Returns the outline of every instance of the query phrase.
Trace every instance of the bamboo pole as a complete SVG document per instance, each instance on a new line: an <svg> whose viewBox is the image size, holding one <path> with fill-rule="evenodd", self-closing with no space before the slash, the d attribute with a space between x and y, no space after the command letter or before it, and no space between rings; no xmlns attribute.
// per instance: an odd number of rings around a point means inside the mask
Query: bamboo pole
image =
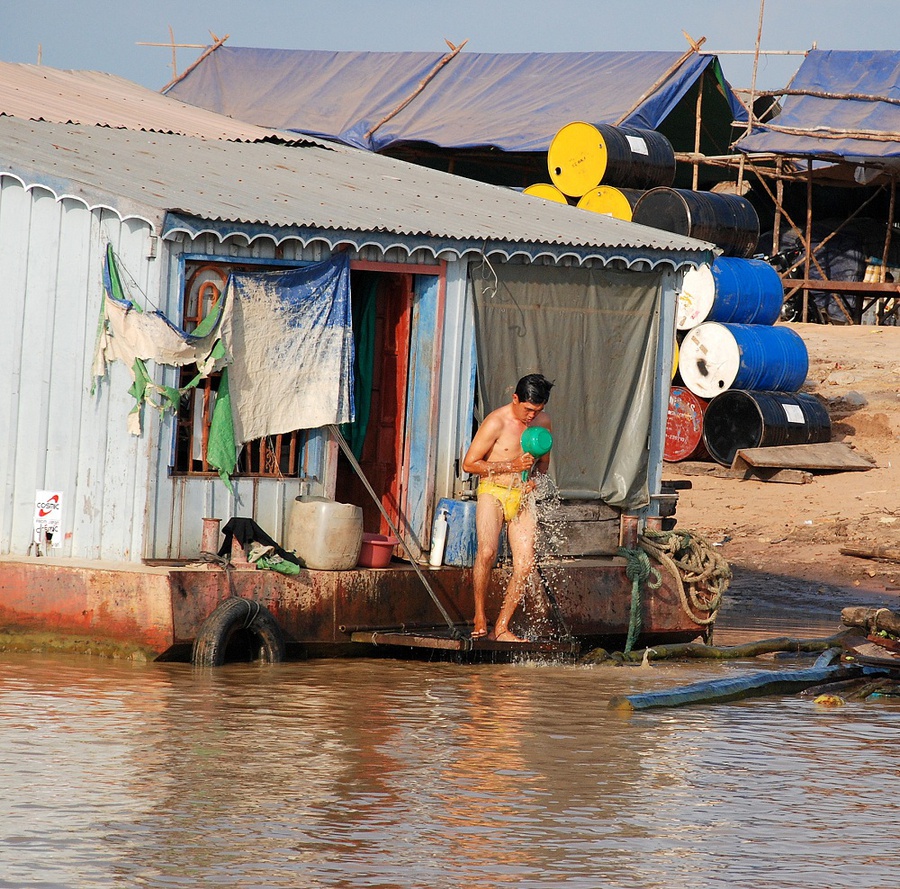
<svg viewBox="0 0 900 889"><path fill-rule="evenodd" d="M700 156L701 154L702 110L703 87L707 72L705 70L697 81L698 87L698 92L695 109L695 130L694 147L695 155ZM692 190L696 191L698 187L700 161L696 158L692 160Z"/></svg>
<svg viewBox="0 0 900 889"><path fill-rule="evenodd" d="M433 67L419 83L412 93L403 100L390 112L364 134L367 140L382 126L398 114L411 102L415 99L442 68L455 58L468 42L468 38L460 44L455 46L447 41L451 51L443 56Z"/></svg>
<svg viewBox="0 0 900 889"><path fill-rule="evenodd" d="M685 61L695 53L699 52L699 49L707 39L705 36L694 42L689 36L688 39L691 44L691 48L687 51L647 90L637 99L629 109L616 120L614 125L619 126L651 95L677 71Z"/></svg>
<svg viewBox="0 0 900 889"><path fill-rule="evenodd" d="M766 91L772 95L795 96L805 96L828 99L843 100L866 101L900 105L900 98L860 93L835 93L824 91L785 88L787 89Z"/></svg>
<svg viewBox="0 0 900 889"><path fill-rule="evenodd" d="M189 66L179 75L175 77L158 91L163 94L171 87L188 75L192 71L206 58L213 52L225 43L230 35L226 34L221 38L217 38L212 46L210 46Z"/></svg>
<svg viewBox="0 0 900 889"><path fill-rule="evenodd" d="M781 205L781 212L787 220L791 227L792 231L796 232L802 243L805 249L807 247L807 243L804 238L804 233ZM771 199L775 201L776 199L768 185L759 174L759 170L750 164L752 170L757 176L760 183ZM824 270L815 255L816 250L813 250L810 257L824 280L827 278ZM801 260L790 267L784 274L791 272L805 260Z"/></svg>
<svg viewBox="0 0 900 889"><path fill-rule="evenodd" d="M886 280L891 240L895 211L896 189L896 176L892 171L891 178L889 208L888 220L886 228L881 270L882 274L882 281ZM879 325L884 322L884 302L880 301L876 314Z"/></svg>
<svg viewBox="0 0 900 889"><path fill-rule="evenodd" d="M807 186L806 191L807 201L805 247L804 278L808 280L810 276L811 252L812 206L812 160L807 158ZM808 312L809 290L804 287L803 294L803 301L802 320L804 323L808 322Z"/></svg>
<svg viewBox="0 0 900 889"><path fill-rule="evenodd" d="M772 254L780 253L780 234L784 188L784 184L782 175L783 171L783 157L778 157L776 161L776 178L775 213L773 224Z"/></svg>
<svg viewBox="0 0 900 889"><path fill-rule="evenodd" d="M769 123L758 122L757 126L762 129L792 135L806 136L816 139L851 139L886 142L895 142L897 138L896 133L872 130L845 130L830 128L818 128L811 129L807 128L787 127Z"/></svg>

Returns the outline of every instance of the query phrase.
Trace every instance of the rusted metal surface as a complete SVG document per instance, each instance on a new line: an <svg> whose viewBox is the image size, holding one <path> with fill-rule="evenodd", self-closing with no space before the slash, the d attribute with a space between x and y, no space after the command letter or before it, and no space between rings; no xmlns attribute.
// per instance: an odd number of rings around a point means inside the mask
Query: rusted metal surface
<svg viewBox="0 0 900 889"><path fill-rule="evenodd" d="M129 570L123 565L104 567L99 564L78 563L66 564L59 560L47 559L20 561L2 559L0 563L0 621L6 627L67 635L76 634L139 643L161 653L172 645L172 608L168 571L141 567Z"/></svg>
<svg viewBox="0 0 900 889"><path fill-rule="evenodd" d="M326 652L330 647L346 646L356 633L380 634L386 637L409 633L416 637L444 635L449 641L453 634L412 567L397 561L384 570L310 571L291 577L272 571L228 570L203 565L132 570L96 568L87 564L66 566L33 560L0 560L0 618L8 625L68 633L81 633L140 642L163 654L172 647L191 642L203 620L228 596L235 595L264 603L275 616L289 643L314 646ZM581 642L622 638L627 635L632 583L626 576L624 558L596 558L544 563L527 595L529 633L543 641L564 636L550 601L555 598L568 631ZM664 574L661 588L644 592L642 610L643 640L645 644L695 639L702 631L683 610L672 578ZM460 635L469 631L472 614L472 570L467 568L442 568L428 572L428 580ZM488 598L488 612L497 614L509 576L507 567L494 570ZM464 637L463 646L474 644Z"/></svg>

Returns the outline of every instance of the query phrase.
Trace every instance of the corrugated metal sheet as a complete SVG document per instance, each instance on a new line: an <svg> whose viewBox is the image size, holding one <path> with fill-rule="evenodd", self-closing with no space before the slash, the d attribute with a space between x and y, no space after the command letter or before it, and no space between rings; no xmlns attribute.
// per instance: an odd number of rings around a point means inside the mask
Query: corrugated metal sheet
<svg viewBox="0 0 900 889"><path fill-rule="evenodd" d="M111 243L141 292L155 295L159 290L159 263L146 260L151 236L147 226L124 222L111 212L90 212L78 203L57 201L45 193L26 193L14 179L0 179L0 275L5 322L0 325L0 488L5 494L0 514L0 552L26 553L31 540L36 490L50 490L62 493L62 532L49 554L91 559L138 561L141 557L149 493L147 481L151 457L160 445L158 423L148 421L144 438L129 436L123 421L135 403L127 393L132 381L126 366L114 362L97 398L91 396L91 360L97 335L102 260L106 243Z"/></svg>
<svg viewBox="0 0 900 889"><path fill-rule="evenodd" d="M327 144L313 139L253 125L170 98L113 75L92 71L67 71L43 66L0 62L0 114L30 120L91 125L183 135L201 138L243 141L278 140L300 144Z"/></svg>
<svg viewBox="0 0 900 889"><path fill-rule="evenodd" d="M574 260L623 258L627 262L694 262L706 260L713 245L664 232L361 151L200 139L164 134L0 118L0 172L16 176L28 187L40 184L58 196L78 197L89 206L108 206L124 217L144 218L159 228L166 212L174 211L205 220L259 226L277 240L279 227L300 227L342 234L388 233L391 242L408 245L419 239L438 239L446 252L463 244L480 245L483 252L515 252L515 246L540 245L541 251L527 251L532 257L543 254L558 260L570 254ZM219 235L227 234L227 226L212 226Z"/></svg>

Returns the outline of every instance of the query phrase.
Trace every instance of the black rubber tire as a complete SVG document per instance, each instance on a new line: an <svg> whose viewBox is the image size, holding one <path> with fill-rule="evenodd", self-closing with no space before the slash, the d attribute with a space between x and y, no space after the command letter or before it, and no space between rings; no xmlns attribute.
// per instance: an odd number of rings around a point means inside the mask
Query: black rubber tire
<svg viewBox="0 0 900 889"><path fill-rule="evenodd" d="M230 644L239 636L251 643L251 650L255 656L248 658L266 663L277 663L283 661L285 656L285 643L283 633L272 613L263 604L244 598L232 597L220 603L216 608L202 623L193 644L191 661L193 665L204 667L222 666L226 662Z"/></svg>

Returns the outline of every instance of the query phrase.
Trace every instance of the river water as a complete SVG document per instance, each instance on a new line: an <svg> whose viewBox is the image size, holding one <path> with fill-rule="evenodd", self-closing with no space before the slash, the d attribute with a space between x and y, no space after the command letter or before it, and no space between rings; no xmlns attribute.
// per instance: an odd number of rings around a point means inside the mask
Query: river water
<svg viewBox="0 0 900 889"><path fill-rule="evenodd" d="M174 889L268 887L641 887L887 887L896 885L896 784L900 769L900 699L885 698L828 709L796 696L626 714L606 708L610 697L767 668L762 660L621 667L527 664L468 666L391 661L315 661L272 666L232 665L205 672L180 663L135 665L77 657L0 654L0 887L148 887Z"/></svg>

